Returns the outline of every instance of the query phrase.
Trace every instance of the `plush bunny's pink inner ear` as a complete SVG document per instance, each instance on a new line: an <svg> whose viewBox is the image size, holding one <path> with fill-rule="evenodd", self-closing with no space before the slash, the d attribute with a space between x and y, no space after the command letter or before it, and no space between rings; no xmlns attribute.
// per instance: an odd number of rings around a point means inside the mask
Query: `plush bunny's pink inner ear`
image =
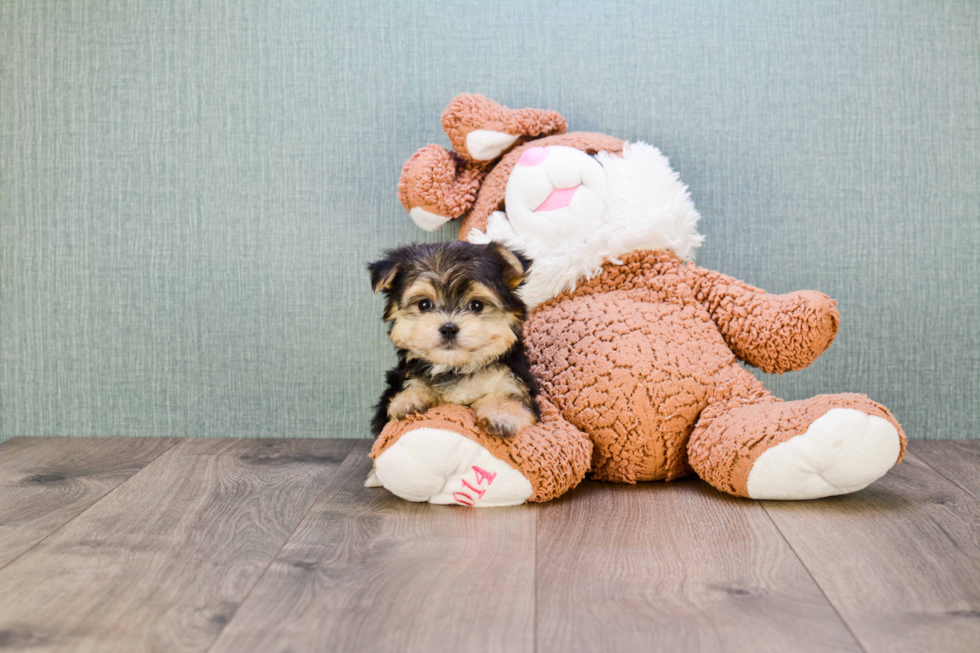
<svg viewBox="0 0 980 653"><path fill-rule="evenodd" d="M520 141L552 135L565 133L567 126L565 119L557 112L533 109L509 109L480 95L470 94L460 94L450 102L442 116L443 128L454 148L462 158L473 163L494 161Z"/></svg>
<svg viewBox="0 0 980 653"><path fill-rule="evenodd" d="M469 210L475 199L486 172L483 168L463 161L459 156L437 145L430 144L416 152L404 166L399 183L399 199L412 218L420 228L433 232L450 220L459 218Z"/></svg>

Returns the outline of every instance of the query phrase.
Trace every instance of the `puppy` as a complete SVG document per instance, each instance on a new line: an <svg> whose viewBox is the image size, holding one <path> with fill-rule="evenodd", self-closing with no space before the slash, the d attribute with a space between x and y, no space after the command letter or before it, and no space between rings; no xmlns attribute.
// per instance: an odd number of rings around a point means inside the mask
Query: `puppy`
<svg viewBox="0 0 980 653"><path fill-rule="evenodd" d="M389 335L397 350L398 365L387 373L387 387L377 404L372 426L376 436L387 423L444 403L472 406L481 425L491 435L508 437L535 423L540 417L536 400L537 386L528 363L521 338L526 306L515 292L525 280L531 261L497 243L478 245L457 241L445 243L406 246L386 252L386 257L368 266L375 293L383 291L387 300L383 319L389 323Z"/></svg>

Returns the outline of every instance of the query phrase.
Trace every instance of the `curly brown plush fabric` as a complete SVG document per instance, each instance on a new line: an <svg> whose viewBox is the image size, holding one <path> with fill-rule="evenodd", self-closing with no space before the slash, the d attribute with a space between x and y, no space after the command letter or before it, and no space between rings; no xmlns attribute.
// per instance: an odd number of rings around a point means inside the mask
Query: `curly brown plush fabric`
<svg viewBox="0 0 980 653"><path fill-rule="evenodd" d="M543 390L573 425L591 435L595 447L592 476L600 480L628 482L676 478L690 473L685 446L692 427L711 394L716 373L736 360L708 315L687 284L684 263L670 252L641 252L624 257L622 265L607 264L600 275L570 293L566 293L535 309L526 324L525 337L529 358Z"/></svg>
<svg viewBox="0 0 980 653"><path fill-rule="evenodd" d="M377 457L404 433L423 426L449 431L473 440L531 480L533 501L546 501L574 487L587 473L600 480L628 483L685 476L693 471L720 491L747 497L750 473L755 469L755 495L771 498L808 498L833 490L852 491L879 477L905 452L906 436L889 410L860 394L836 394L789 402L773 397L753 375L738 366L740 360L774 374L807 367L830 346L841 322L834 300L813 290L774 295L725 275L686 262L670 251L633 251L604 264L596 276L534 308L525 324L526 349L541 386L542 421L510 440L491 438L481 431L470 409L445 405L386 427L372 454ZM398 191L403 205L462 220L459 238L466 241L474 228L484 232L492 212L505 209L506 186L522 154L531 147L565 146L589 153L624 154L624 141L598 133L565 133L565 122L556 113L529 110L512 111L479 96L461 95L445 111L442 124L459 156L432 145L419 151L404 168ZM496 162L474 163L466 150L466 136L477 128L520 136ZM825 451L834 451L846 438L851 448L865 447L868 476L854 475L835 485L823 475L840 461ZM807 478L827 483L829 490L793 492ZM815 441L825 450L814 459L824 466L808 468ZM783 485L783 469L798 469L799 475ZM802 435L797 449L778 446ZM821 429L808 430L826 415Z"/></svg>
<svg viewBox="0 0 980 653"><path fill-rule="evenodd" d="M833 408L850 408L885 419L898 430L904 455L905 435L888 409L858 394L825 395L790 403L771 396L757 379L737 365L736 351L779 372L808 364L832 342L838 321L832 302L820 293L771 294L681 260L669 250L627 254L619 264L607 263L599 275L533 310L525 326L526 349L542 388L542 421L510 440L490 437L479 428L472 410L459 406L441 406L387 426L371 452L375 459L405 432L424 427L456 431L475 441L526 476L532 483L532 501L548 501L578 484L587 473L597 480L628 483L684 477L693 471L717 489L739 496L747 496L747 477L761 453L807 430L810 424ZM789 356L766 358L758 352L797 352ZM779 328L765 328L773 320Z"/></svg>
<svg viewBox="0 0 980 653"><path fill-rule="evenodd" d="M469 210L475 200L482 181L487 173L486 167L472 164L462 160L458 155L434 144L430 144L415 153L403 167L398 187L399 200L407 211L418 206L431 213L454 219L459 217Z"/></svg>
<svg viewBox="0 0 980 653"><path fill-rule="evenodd" d="M739 496L748 496L746 483L753 464L763 452L805 431L813 422L834 408L850 408L888 420L900 433L901 448L897 463L903 459L906 447L906 439L900 425L885 407L859 394L820 395L804 400L786 402L771 395L753 375L734 364L717 375L715 389L700 417L688 445L688 457L695 472L715 488Z"/></svg>
<svg viewBox="0 0 980 653"><path fill-rule="evenodd" d="M807 366L833 341L839 319L832 301L818 292L773 295L681 260L669 251L630 253L619 264L607 263L597 277L535 309L526 324L525 335L529 357L543 390L571 424L591 435L594 445L592 476L601 480L628 482L677 478L690 472L688 440L695 428L708 434L712 402L733 392L729 379L734 373L745 388L733 395L748 400L776 402L753 376L737 366L736 357L775 372ZM767 448L804 431L809 424L832 407L854 407L879 416L881 407L858 395L837 395L830 398L812 398L793 420L788 413L766 417L752 412L727 417L725 434L715 442L731 446L718 471L704 461L717 461L719 454L704 455L703 444L693 445L702 465L694 471L720 489L742 495L750 464ZM737 467L743 474L727 471Z"/></svg>
<svg viewBox="0 0 980 653"><path fill-rule="evenodd" d="M510 109L477 94L460 94L453 99L442 114L442 126L456 152L467 161L476 162L467 149L466 136L474 130L488 130L528 138L536 138L556 134L563 134L567 129L567 124L564 118L555 111L532 109Z"/></svg>
<svg viewBox="0 0 980 653"><path fill-rule="evenodd" d="M795 292L783 295L772 295L725 275L689 264L687 268L691 285L698 299L707 309L734 353L742 360L768 373L780 373L802 369L808 366L830 346L837 332L840 320L835 302L824 294L812 291Z"/></svg>
<svg viewBox="0 0 980 653"><path fill-rule="evenodd" d="M539 423L524 430L513 438L507 439L489 436L479 427L472 409L456 405L443 405L387 425L372 447L371 456L375 460L404 434L419 428L431 428L455 431L485 447L495 457L521 472L531 483L533 492L528 502L544 502L557 497L578 485L585 477L591 462L592 444L588 437L563 419L556 408L545 398L538 401L542 416Z"/></svg>
<svg viewBox="0 0 980 653"><path fill-rule="evenodd" d="M526 429L516 436L508 449L509 453L517 468L530 480L534 491L528 500L532 502L544 502L557 497L578 485L585 477L591 465L593 444L586 435L562 418L557 408L545 398L538 401L542 416L540 423Z"/></svg>

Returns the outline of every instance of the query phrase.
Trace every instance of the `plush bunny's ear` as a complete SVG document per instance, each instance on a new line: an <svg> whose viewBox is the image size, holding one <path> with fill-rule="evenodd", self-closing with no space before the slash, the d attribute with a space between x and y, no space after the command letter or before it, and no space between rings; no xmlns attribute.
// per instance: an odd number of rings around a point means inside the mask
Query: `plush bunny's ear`
<svg viewBox="0 0 980 653"><path fill-rule="evenodd" d="M428 231L435 231L448 221L458 218L467 212L474 202L481 184L487 172L483 167L468 163L455 154L437 145L430 144L416 152L404 166L399 183L399 199L417 225Z"/></svg>
<svg viewBox="0 0 980 653"><path fill-rule="evenodd" d="M448 106L442 114L442 126L456 152L469 162L486 162L495 160L521 140L565 133L567 126L565 119L557 112L533 109L509 109L480 95L470 94L459 94Z"/></svg>

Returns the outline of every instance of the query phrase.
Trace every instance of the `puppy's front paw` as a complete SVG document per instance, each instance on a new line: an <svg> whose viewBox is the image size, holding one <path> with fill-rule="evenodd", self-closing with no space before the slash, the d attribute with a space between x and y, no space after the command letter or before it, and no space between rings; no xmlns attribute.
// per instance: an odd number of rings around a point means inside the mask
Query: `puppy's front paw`
<svg viewBox="0 0 980 653"><path fill-rule="evenodd" d="M536 419L533 413L519 401L507 399L489 402L477 407L475 412L480 425L490 435L501 437L512 437L525 428L534 424Z"/></svg>
<svg viewBox="0 0 980 653"><path fill-rule="evenodd" d="M414 390L407 390L396 395L391 401L388 407L388 417L394 420L401 420L411 414L424 412L435 405L435 400L431 395Z"/></svg>

